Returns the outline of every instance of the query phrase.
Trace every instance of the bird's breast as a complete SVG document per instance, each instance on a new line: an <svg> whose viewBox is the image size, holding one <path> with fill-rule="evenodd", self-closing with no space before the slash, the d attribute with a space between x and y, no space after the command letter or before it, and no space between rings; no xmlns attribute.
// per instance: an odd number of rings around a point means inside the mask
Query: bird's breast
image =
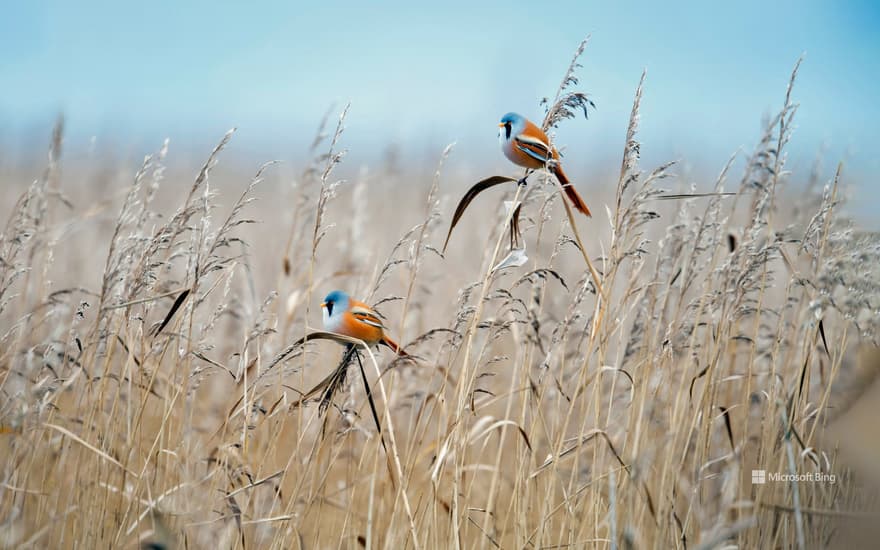
<svg viewBox="0 0 880 550"><path fill-rule="evenodd" d="M339 332L340 323L341 319L341 315L329 315L326 308L322 308L322 317L323 325L325 330L331 332Z"/></svg>

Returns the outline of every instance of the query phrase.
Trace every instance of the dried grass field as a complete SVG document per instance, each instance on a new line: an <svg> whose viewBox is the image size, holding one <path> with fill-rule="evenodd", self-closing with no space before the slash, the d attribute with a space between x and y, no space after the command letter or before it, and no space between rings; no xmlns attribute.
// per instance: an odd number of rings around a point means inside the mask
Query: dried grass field
<svg viewBox="0 0 880 550"><path fill-rule="evenodd" d="M569 211L553 178L536 172L524 187L509 183L484 192L468 207L441 254L456 203L472 182L454 179L455 147L438 150L434 166L382 167L343 182L346 112L330 117L316 135L307 164L250 166L247 177L226 161L224 148L236 135L227 133L194 173L165 170L176 150L162 144L138 166L65 162L63 124L57 125L43 166L3 172L0 283L0 543L7 548L814 548L869 544L875 534L877 446L876 344L880 326L880 238L847 220L840 171L788 172L785 155L796 116L796 73L781 91L778 113L766 120L754 150L737 154L712 178L691 183L676 175L676 165L642 166L639 156L640 83L615 178L573 178L595 213L591 219ZM360 359L340 368L343 347L331 340L299 341L321 325L320 300L333 288L343 288L381 311L390 332L415 358L396 358L387 350L361 350ZM584 124L573 65L547 109L547 124ZM817 481L753 483L752 470L816 476Z"/></svg>

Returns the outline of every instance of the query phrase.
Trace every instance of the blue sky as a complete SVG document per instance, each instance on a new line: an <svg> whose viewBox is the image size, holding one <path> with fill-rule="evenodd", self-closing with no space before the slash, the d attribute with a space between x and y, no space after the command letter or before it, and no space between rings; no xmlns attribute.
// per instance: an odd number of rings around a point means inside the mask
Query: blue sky
<svg viewBox="0 0 880 550"><path fill-rule="evenodd" d="M170 136L173 148L212 143L229 127L238 126L237 147L262 159L285 156L310 138L320 117L331 106L352 103L345 143L356 158L373 159L390 143L423 155L456 140L456 154L471 161L490 154L486 169L503 166L495 136L497 119L510 109L540 119L539 98L553 94L579 40L592 35L580 72L582 86L599 106L588 122L567 123L557 136L585 166L595 168L620 152L633 93L643 67L648 69L641 135L647 158L684 158L717 170L734 150L755 144L762 116L780 107L788 75L798 56L806 55L794 96L801 103L792 153L809 160L823 147L829 168L843 157L852 172L870 174L880 169L874 149L880 120L875 91L880 69L880 8L871 2L556 2L446 2L145 2L7 2L0 25L0 143L14 142L33 132L45 136L56 112L66 113L71 140L95 136L97 143L134 143L139 156Z"/></svg>

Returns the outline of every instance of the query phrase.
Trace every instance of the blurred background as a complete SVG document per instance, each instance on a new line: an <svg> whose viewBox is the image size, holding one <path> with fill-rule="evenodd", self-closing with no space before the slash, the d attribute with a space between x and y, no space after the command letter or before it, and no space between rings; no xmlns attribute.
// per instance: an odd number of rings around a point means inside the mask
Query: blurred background
<svg viewBox="0 0 880 550"><path fill-rule="evenodd" d="M343 144L351 152L342 171L377 165L393 157L397 163L432 166L445 144L458 144L448 166L476 177L510 168L497 150L496 121L510 109L539 120L543 115L540 98L554 94L575 46L589 34L579 88L590 93L597 106L587 122L565 123L557 132L557 142L566 149L568 171L577 183L588 174L617 171L633 94L643 67L648 70L641 131L646 166L673 159L683 160L678 172L715 175L733 152L756 144L763 116L779 110L790 72L799 55L806 55L794 94L800 105L788 168L806 176L817 157L824 161L823 180L844 160L846 179L866 194L855 214L868 222L880 195L872 181L880 163L872 150L880 121L874 86L878 73L880 7L869 1L838 3L816 2L657 3L558 2L551 8L532 2L467 2L451 1L415 5L411 2L237 3L159 1L142 3L36 1L7 3L0 25L0 169L9 172L43 159L53 120L61 112L66 118L65 159L70 162L96 153L137 161L171 138L169 162L200 161L229 127L239 129L226 155L251 163L274 159L296 162L304 157L323 114L352 102Z"/></svg>

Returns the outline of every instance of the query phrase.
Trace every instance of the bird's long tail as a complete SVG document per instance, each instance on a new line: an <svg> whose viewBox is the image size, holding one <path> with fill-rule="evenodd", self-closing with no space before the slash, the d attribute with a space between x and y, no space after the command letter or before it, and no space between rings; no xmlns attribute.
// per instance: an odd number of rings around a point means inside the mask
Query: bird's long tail
<svg viewBox="0 0 880 550"><path fill-rule="evenodd" d="M387 336L383 336L382 340L379 343L384 345L388 347L398 355L404 357L409 357L409 354L398 344Z"/></svg>
<svg viewBox="0 0 880 550"><path fill-rule="evenodd" d="M565 192L575 209L587 216L591 218L591 213L585 202L571 183L567 176L559 164L557 163L552 169L553 173L562 185Z"/></svg>

